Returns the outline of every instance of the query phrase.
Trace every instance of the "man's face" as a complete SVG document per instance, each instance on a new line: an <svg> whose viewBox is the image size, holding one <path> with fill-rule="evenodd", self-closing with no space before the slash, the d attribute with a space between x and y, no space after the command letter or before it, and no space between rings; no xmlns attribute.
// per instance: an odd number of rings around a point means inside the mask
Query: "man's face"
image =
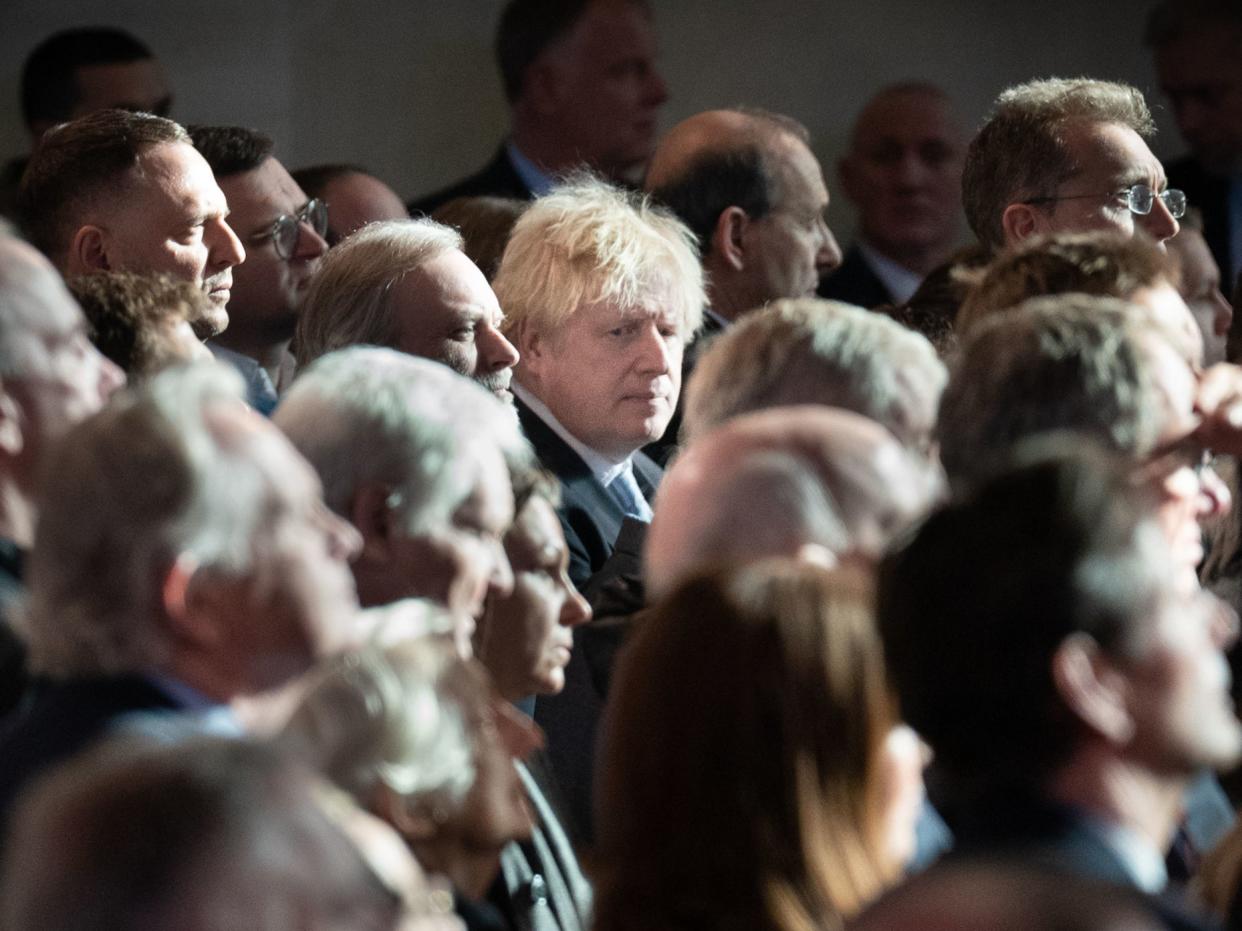
<svg viewBox="0 0 1242 931"><path fill-rule="evenodd" d="M270 235L274 223L282 216L295 217L306 206L308 199L280 162L270 157L253 170L221 179L220 186L227 199L230 212L229 222L246 245L246 260L234 270L233 294L229 307L234 327L259 334L278 342L292 337L301 303L322 255L327 251L327 243L305 222L299 224L299 235L292 255L288 260L278 255L274 237Z"/></svg>
<svg viewBox="0 0 1242 931"><path fill-rule="evenodd" d="M476 654L488 669L500 693L511 701L531 695L554 695L564 688L564 668L568 664L573 643L572 628L591 618L591 609L568 578L568 550L558 518L549 502L536 494L527 501L505 537L505 550L515 578L512 595L492 600L476 635Z"/></svg>
<svg viewBox="0 0 1242 931"><path fill-rule="evenodd" d="M1165 596L1151 625L1135 648L1136 657L1123 663L1129 686L1130 711L1136 727L1131 751L1156 772L1183 775L1202 768L1229 769L1242 757L1242 726L1236 716L1230 695L1231 673L1225 654L1236 638L1237 619L1231 608L1208 593L1199 591L1185 597Z"/></svg>
<svg viewBox="0 0 1242 931"><path fill-rule="evenodd" d="M1225 361L1227 338L1233 318L1233 308L1221 292L1219 269L1201 233L1194 229L1183 227L1177 236L1168 241L1168 250L1178 258L1181 272L1181 294L1188 306L1202 337L1204 345L1204 363L1208 366Z"/></svg>
<svg viewBox="0 0 1242 931"><path fill-rule="evenodd" d="M513 578L502 540L513 519L513 498L507 469L499 453L491 448L474 453L474 462L458 462L454 468L474 470L476 478L472 491L442 525L416 533L398 532L393 543L395 564L392 568L395 580L402 590L393 597L424 597L440 603L458 616L479 619L488 597L504 597L512 591Z"/></svg>
<svg viewBox="0 0 1242 931"><path fill-rule="evenodd" d="M1230 173L1242 166L1242 30L1227 27L1190 33L1155 51L1155 63L1162 89L1171 104L1182 135L1189 147L1204 166L1218 173Z"/></svg>
<svg viewBox="0 0 1242 931"><path fill-rule="evenodd" d="M324 189L323 198L328 203L329 215L329 227L328 240L332 245L369 222L402 219L407 219L409 215L403 203L394 191L378 179L364 173L348 173L332 179Z"/></svg>
<svg viewBox="0 0 1242 931"><path fill-rule="evenodd" d="M1229 495L1222 482L1209 467L1202 466L1196 451L1185 454L1158 456L1147 470L1157 497L1157 521L1172 554L1179 584L1187 592L1198 588L1196 569L1203 556L1201 521L1224 512L1230 507ZM1157 450L1171 449L1192 434L1198 423L1194 410L1198 382L1183 358L1161 337L1154 333L1144 336L1142 347L1151 364L1162 403L1163 427L1157 442Z"/></svg>
<svg viewBox="0 0 1242 931"><path fill-rule="evenodd" d="M358 602L349 562L360 550L360 539L353 527L331 512L323 502L317 475L273 425L246 409L224 413L246 433L255 463L265 478L260 507L262 512L252 544L255 555L251 571L236 578L207 582L234 590L228 625L228 646L244 692L272 688L305 671L314 661L354 643Z"/></svg>
<svg viewBox="0 0 1242 931"><path fill-rule="evenodd" d="M1053 194L1061 200L1041 205L1036 215L1041 221L1039 232L1110 230L1131 237L1138 228L1161 244L1178 232L1179 225L1159 198L1155 199L1150 214L1138 216L1129 211L1124 191L1138 183L1146 184L1155 192L1162 192L1168 187L1164 169L1142 138L1132 129L1121 124L1072 120L1064 125L1063 136L1072 161L1081 167L1077 174L1062 183Z"/></svg>
<svg viewBox="0 0 1242 931"><path fill-rule="evenodd" d="M654 147L660 108L668 98L667 87L656 66L656 43L651 14L644 4L631 0L594 0L563 40L551 47L534 67L546 67L552 79L540 118L557 127L559 136L578 151L582 162L613 177L636 168L648 160Z"/></svg>
<svg viewBox="0 0 1242 931"><path fill-rule="evenodd" d="M79 66L75 75L80 98L70 117L74 119L100 110L113 108L152 113L159 116L168 116L172 103L172 95L163 67L157 59L150 58L128 62Z"/></svg>
<svg viewBox="0 0 1242 931"><path fill-rule="evenodd" d="M663 434L675 408L680 389L683 343L680 318L668 293L652 293L636 307L623 308L610 301L582 305L551 334L523 334L524 358L533 378L530 386L555 417L578 440L607 457L621 460Z"/></svg>
<svg viewBox="0 0 1242 931"><path fill-rule="evenodd" d="M47 447L76 424L100 409L110 394L125 382L124 373L112 362L100 354L90 342L84 318L56 271L34 249L13 240L0 244L0 261L30 265L29 285L20 293L4 295L5 311L10 317L9 325L21 330L13 344L16 374L0 378L0 390L12 403L22 446L16 454L31 465L32 477Z"/></svg>
<svg viewBox="0 0 1242 931"><path fill-rule="evenodd" d="M772 142L772 162L775 169L775 205L767 215L748 224L744 233L748 253L757 257L754 264L756 305L781 298L814 297L821 278L840 265L841 251L825 220L829 196L818 161L806 145L793 137L785 136Z"/></svg>
<svg viewBox="0 0 1242 931"><path fill-rule="evenodd" d="M132 270L139 273L162 272L197 285L207 294L217 314L218 331L224 329L233 279L231 268L244 260L245 252L226 220L230 208L206 161L190 144L180 142L159 144L140 156L138 170L131 170L125 191L98 224L103 230L109 270Z"/></svg>
<svg viewBox="0 0 1242 931"><path fill-rule="evenodd" d="M483 274L465 254L457 250L448 250L424 262L394 285L389 298L396 323L397 341L395 348L407 353L441 362L460 374L474 379L506 402L512 401L509 389L513 369L519 354L499 330L503 316L495 295Z"/></svg>
<svg viewBox="0 0 1242 931"><path fill-rule="evenodd" d="M888 94L871 103L858 121L850 154L840 163L839 172L845 194L857 206L861 232L871 246L896 259L930 249L947 250L954 242L958 233L963 146L960 131L950 115L945 101L935 94L913 92Z"/></svg>

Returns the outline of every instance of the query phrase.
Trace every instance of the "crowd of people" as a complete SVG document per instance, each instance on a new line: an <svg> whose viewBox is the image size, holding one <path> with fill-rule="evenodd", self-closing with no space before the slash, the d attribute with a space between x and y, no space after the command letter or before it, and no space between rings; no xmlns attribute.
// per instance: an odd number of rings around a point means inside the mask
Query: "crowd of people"
<svg viewBox="0 0 1242 931"><path fill-rule="evenodd" d="M21 86L32 151L4 168L0 238L0 927L23 931L293 929L548 931L713 929L1242 928L1242 729L1230 656L1242 603L1242 353L1227 296L1242 269L1242 10L1228 0L1160 0L1145 36L1190 154L1166 168L1151 151L1151 105L1136 87L1089 77L1043 78L1004 89L973 136L936 84L903 79L863 102L834 182L860 215L844 252L826 221L831 184L794 117L737 105L696 114L657 134L667 88L656 66L653 11L646 0L508 0L495 39L512 128L487 167L445 190L407 202L359 164L284 165L277 141L255 128L175 123L168 76L143 42L112 27L57 32L31 52Z"/></svg>

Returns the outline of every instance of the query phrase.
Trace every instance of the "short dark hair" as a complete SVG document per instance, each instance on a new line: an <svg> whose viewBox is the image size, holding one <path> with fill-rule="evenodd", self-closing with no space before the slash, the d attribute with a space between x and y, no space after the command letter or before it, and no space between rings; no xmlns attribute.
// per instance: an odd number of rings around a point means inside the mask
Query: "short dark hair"
<svg viewBox="0 0 1242 931"><path fill-rule="evenodd" d="M187 129L195 147L209 164L217 180L251 171L258 167L271 156L274 149L274 140L260 131L243 127L191 125Z"/></svg>
<svg viewBox="0 0 1242 931"><path fill-rule="evenodd" d="M495 41L495 54L507 100L511 103L519 99L523 93L526 71L545 49L570 31L594 0L509 0L501 14ZM648 0L628 0L646 7Z"/></svg>
<svg viewBox="0 0 1242 931"><path fill-rule="evenodd" d="M1162 48L1187 35L1211 28L1229 27L1242 28L1242 12L1235 0L1162 0L1151 9L1145 25L1143 39L1145 45L1154 49Z"/></svg>
<svg viewBox="0 0 1242 931"><path fill-rule="evenodd" d="M86 27L59 31L41 42L26 59L21 78L21 100L23 117L29 128L41 121L57 123L69 120L82 97L76 70L83 67L108 64L121 64L154 58L151 50L131 34L112 27Z"/></svg>
<svg viewBox="0 0 1242 931"><path fill-rule="evenodd" d="M730 206L741 207L753 220L762 218L778 205L781 194L773 161L772 142L775 136L789 136L809 145L809 133L801 123L783 114L738 107L736 111L754 122L754 134L740 145L729 148L711 147L689 160L681 170L650 191L652 197L672 210L691 230L697 238L703 255L710 253L712 236L720 214Z"/></svg>
<svg viewBox="0 0 1242 931"><path fill-rule="evenodd" d="M329 184L339 178L357 174L372 176L365 168L349 163L332 163L304 167L289 172L291 176L309 198L322 198Z"/></svg>
<svg viewBox="0 0 1242 931"><path fill-rule="evenodd" d="M84 205L123 186L126 173L136 168L139 158L153 147L168 143L190 143L190 138L179 124L159 116L116 109L95 112L53 128L46 134L27 165L18 194L18 213L26 234L32 243L55 261L59 261L67 248L72 224Z"/></svg>
<svg viewBox="0 0 1242 931"><path fill-rule="evenodd" d="M1051 669L1054 652L1072 633L1085 632L1104 650L1122 652L1133 645L1136 622L1149 616L1168 583L1156 564L1165 556L1143 500L1118 463L1076 437L1025 455L1022 462L931 517L908 543L884 559L879 570L877 616L888 665L904 717L931 744L954 800L964 805L1034 791L1069 757L1080 734L1077 721L1058 695Z"/></svg>

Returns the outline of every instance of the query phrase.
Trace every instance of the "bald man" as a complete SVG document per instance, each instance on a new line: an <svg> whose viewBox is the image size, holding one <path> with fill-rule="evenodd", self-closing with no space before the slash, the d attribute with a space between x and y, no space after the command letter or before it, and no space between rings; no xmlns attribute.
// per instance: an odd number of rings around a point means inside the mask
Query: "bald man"
<svg viewBox="0 0 1242 931"><path fill-rule="evenodd" d="M859 212L856 236L839 269L822 283L819 295L867 307L907 302L923 279L934 268L947 260L957 242L961 221L960 188L965 143L963 130L944 91L932 84L910 82L886 86L866 104L855 122L848 152L837 165L843 192Z"/></svg>
<svg viewBox="0 0 1242 931"><path fill-rule="evenodd" d="M698 237L708 284L708 305L698 346L744 314L781 298L813 297L823 278L840 264L841 252L825 218L830 196L819 163L809 148L809 135L804 126L787 116L755 110L714 110L697 114L676 125L660 142L650 164L643 187L679 215ZM675 447L681 419L679 409L662 440L647 449L659 462L667 461ZM692 370L698 353L692 346L683 359L683 385Z"/></svg>

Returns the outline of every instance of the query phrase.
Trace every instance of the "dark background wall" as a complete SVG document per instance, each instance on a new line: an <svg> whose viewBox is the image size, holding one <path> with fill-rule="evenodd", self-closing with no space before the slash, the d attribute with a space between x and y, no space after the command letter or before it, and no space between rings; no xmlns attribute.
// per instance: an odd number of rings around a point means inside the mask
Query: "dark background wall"
<svg viewBox="0 0 1242 931"><path fill-rule="evenodd" d="M59 27L103 23L124 26L147 41L167 65L176 96L174 116L184 122L235 122L263 128L277 137L280 158L292 167L323 160L361 161L408 197L470 172L490 155L506 128L507 117L489 46L502 0L159 0L5 0L0 15L0 156L27 150L17 99L20 64L36 42ZM1132 82L1148 92L1162 130L1154 147L1163 157L1181 152L1181 144L1155 85L1149 54L1141 46L1142 21L1152 0L682 0L653 0L665 74L672 94L663 125L710 106L744 103L785 111L807 123L833 189L833 165L845 146L850 122L865 97L893 79L920 78L940 82L958 102L967 125L975 126L1000 88L1036 76L1087 74ZM834 198L831 221L846 239L852 220L844 198Z"/></svg>

